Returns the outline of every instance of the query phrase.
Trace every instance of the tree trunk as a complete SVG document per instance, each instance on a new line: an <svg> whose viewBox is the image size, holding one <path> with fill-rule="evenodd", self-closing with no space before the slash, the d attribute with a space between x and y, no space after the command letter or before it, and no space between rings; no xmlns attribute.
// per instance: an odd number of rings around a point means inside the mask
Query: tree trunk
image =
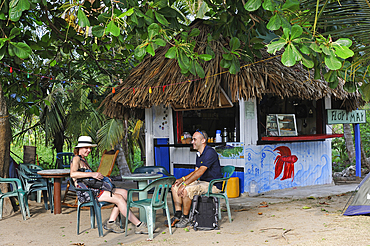
<svg viewBox="0 0 370 246"><path fill-rule="evenodd" d="M118 149L119 151L119 153L117 157L117 163L120 174L121 175L126 175L131 173L126 159L124 150L120 144L118 144L115 146L115 150Z"/></svg>
<svg viewBox="0 0 370 246"><path fill-rule="evenodd" d="M0 82L0 177L6 178L9 177L10 146L11 138L11 131L10 127L9 118L6 102L3 93L2 86ZM6 198L4 202L3 212L3 216L10 215L14 211L11 202L9 198ZM4 192L8 191L8 184L0 184L0 189Z"/></svg>
<svg viewBox="0 0 370 246"><path fill-rule="evenodd" d="M343 124L343 128L345 143L348 156L350 163L352 164L354 163L355 153L355 147L353 141L352 135L351 128L350 124Z"/></svg>

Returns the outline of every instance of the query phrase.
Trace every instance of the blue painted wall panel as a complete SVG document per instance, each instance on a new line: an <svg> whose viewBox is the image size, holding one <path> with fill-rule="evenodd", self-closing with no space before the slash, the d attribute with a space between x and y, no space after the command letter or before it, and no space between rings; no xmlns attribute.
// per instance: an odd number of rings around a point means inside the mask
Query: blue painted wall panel
<svg viewBox="0 0 370 246"><path fill-rule="evenodd" d="M249 192L250 181L255 180L258 186L258 193L274 190L289 188L300 186L306 186L322 184L329 184L332 182L331 141L315 141L311 142L299 142L273 145L245 146L245 161L244 188L245 192ZM289 166L293 169L289 178L282 180L284 173L288 170ZM283 151L279 151L275 149L280 146L284 146L290 150L290 154ZM281 164L282 170L280 175L275 178L275 170ZM292 161L293 156L297 156L298 160ZM279 165L278 159L283 160Z"/></svg>

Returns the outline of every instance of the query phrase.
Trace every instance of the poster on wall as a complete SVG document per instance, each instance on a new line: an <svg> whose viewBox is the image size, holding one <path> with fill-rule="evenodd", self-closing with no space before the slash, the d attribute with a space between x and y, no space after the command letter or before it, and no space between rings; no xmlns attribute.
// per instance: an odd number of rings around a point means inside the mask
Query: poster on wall
<svg viewBox="0 0 370 246"><path fill-rule="evenodd" d="M153 134L155 138L168 138L169 136L169 124L168 120L169 114L169 108L162 105L163 106L153 106Z"/></svg>
<svg viewBox="0 0 370 246"><path fill-rule="evenodd" d="M331 148L330 141L316 141L314 142L306 142L288 143L272 145L245 146L244 156L245 162L245 168L244 189L248 192L251 184L257 184L257 189L258 193L274 190L303 186L329 184L332 182L332 171Z"/></svg>
<svg viewBox="0 0 370 246"><path fill-rule="evenodd" d="M241 142L228 142L224 145L226 146L216 146L215 149L218 154L220 159L243 159L244 157L244 144Z"/></svg>

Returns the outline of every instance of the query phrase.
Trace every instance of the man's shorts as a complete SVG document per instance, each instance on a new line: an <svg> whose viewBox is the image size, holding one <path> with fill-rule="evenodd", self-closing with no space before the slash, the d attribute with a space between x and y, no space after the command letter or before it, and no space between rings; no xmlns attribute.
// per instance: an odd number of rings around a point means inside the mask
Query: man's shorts
<svg viewBox="0 0 370 246"><path fill-rule="evenodd" d="M196 180L192 183L188 185L187 184L185 188L187 191L187 195L191 200L196 195L200 195L204 194L208 192L209 182ZM213 186L212 189L212 193L218 193L222 191L215 186ZM177 193L178 189L179 188L181 184L178 186L174 185L171 189Z"/></svg>

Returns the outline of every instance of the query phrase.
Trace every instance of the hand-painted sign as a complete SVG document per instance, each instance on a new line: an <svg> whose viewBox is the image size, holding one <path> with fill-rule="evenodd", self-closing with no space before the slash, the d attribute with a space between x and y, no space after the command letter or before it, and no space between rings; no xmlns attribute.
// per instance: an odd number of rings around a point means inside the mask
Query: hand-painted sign
<svg viewBox="0 0 370 246"><path fill-rule="evenodd" d="M366 123L366 110L354 110L350 112L345 111L347 110L333 109L329 109L327 110L328 124L349 124Z"/></svg>

